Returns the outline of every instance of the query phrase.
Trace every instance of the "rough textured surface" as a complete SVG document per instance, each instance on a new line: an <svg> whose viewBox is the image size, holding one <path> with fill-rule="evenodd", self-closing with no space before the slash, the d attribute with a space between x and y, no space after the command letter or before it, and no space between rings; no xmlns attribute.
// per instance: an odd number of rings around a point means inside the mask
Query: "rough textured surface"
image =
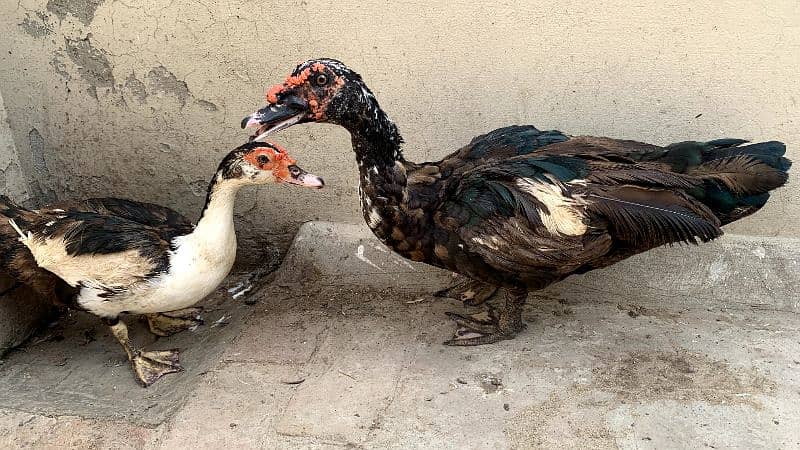
<svg viewBox="0 0 800 450"><path fill-rule="evenodd" d="M784 288L762 289L749 277L767 278L797 263L800 241L727 236L715 244L696 248L664 249L637 262L607 269L594 278L576 277L531 297L525 315L529 328L514 340L483 347L455 348L440 345L453 329L443 312L463 307L427 294L448 276L418 264L400 265L360 226L316 222L302 226L284 266L267 281L233 302L220 290L206 319L230 314L232 323L224 328L205 326L193 334L158 340L158 346L185 348L188 372L168 377L146 391L135 386L110 337L97 333L95 342L82 346L74 338L84 332L80 325L62 340L35 342L10 356L0 368L5 409L0 409L0 448L84 446L91 442L104 447L165 449L191 445L196 448L564 448L792 448L800 446L800 362L797 357L799 316L797 307L786 303ZM651 274L643 284L642 273L656 270L673 286L665 291ZM48 372L67 373L71 382L54 383ZM22 361L33 361L24 372L9 376ZM725 291L716 290L722 273L729 277ZM744 267L739 263L750 254L756 259ZM106 362L102 364L84 364L88 358ZM786 277L797 277L797 271L785 270ZM47 393L33 400L31 392Z"/></svg>
<svg viewBox="0 0 800 450"><path fill-rule="evenodd" d="M787 141L790 157L800 159L798 55L800 12L794 0L703 4L686 1L668 3L610 1L599 3L564 1L535 5L506 1L493 2L490 15L483 4L462 0L451 2L405 2L388 7L381 1L279 1L268 4L249 1L210 2L180 1L20 0L0 4L0 82L18 149L41 163L23 166L41 186L41 191L63 198L103 195L123 195L176 207L181 212L195 218L204 199L205 184L223 154L243 141L248 134L238 129L239 120L262 103L266 88L283 79L299 60L317 56L335 56L362 73L404 135L409 159L437 159L487 130L514 123L529 123L574 134L606 135L663 144L688 139L707 139L730 136L754 140L777 139ZM336 127L307 125L277 135L304 167L325 177L329 188L316 192L285 188L276 193L266 188L243 195L237 206L241 232L264 239L287 239L305 219L359 222L355 167L347 134ZM759 214L730 228L739 234L799 236L800 194L789 185Z"/></svg>
<svg viewBox="0 0 800 450"><path fill-rule="evenodd" d="M17 201L23 204L30 202L32 196L30 192L25 172L21 164L13 138L12 132L8 122L8 118L2 95L0 95L0 161L2 161L2 165L0 165L0 194L12 197Z"/></svg>
<svg viewBox="0 0 800 450"><path fill-rule="evenodd" d="M14 281L5 274L0 273L0 358L10 349L21 343L40 327L53 318L54 312L53 308L42 301L28 288L16 285ZM0 162L0 194L11 196L23 204L30 203L32 198L28 183L15 147L8 123L2 95L0 95Z"/></svg>

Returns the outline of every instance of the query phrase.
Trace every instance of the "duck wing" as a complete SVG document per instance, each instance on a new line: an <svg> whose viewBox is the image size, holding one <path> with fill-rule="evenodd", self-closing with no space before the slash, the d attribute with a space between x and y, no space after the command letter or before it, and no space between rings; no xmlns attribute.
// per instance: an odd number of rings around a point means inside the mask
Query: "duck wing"
<svg viewBox="0 0 800 450"><path fill-rule="evenodd" d="M15 220L14 225L23 237L22 241L29 249L38 266L51 272L71 285L90 284L116 289L123 289L169 269L170 233L113 215L106 215L92 212L68 211L51 213L38 212L27 220Z"/></svg>
<svg viewBox="0 0 800 450"><path fill-rule="evenodd" d="M435 217L438 223L452 232L447 254L458 253L454 247L461 245L469 254L479 256L484 267L477 269L474 260L461 261L462 270L497 272L482 274L491 278L510 277L533 288L542 287L569 274L607 265L633 254L669 243L706 241L721 235L719 221L708 207L683 191L701 185L703 181L694 176L672 173L662 165L615 162L589 155L577 155L564 153L553 155L531 154L477 167L448 185Z"/></svg>
<svg viewBox="0 0 800 450"><path fill-rule="evenodd" d="M531 125L514 125L497 129L485 134L473 138L470 143L453 153L447 156L437 163L443 172L451 172L462 173L481 165L514 157L537 152L553 144L568 141L570 137L556 130L542 131Z"/></svg>
<svg viewBox="0 0 800 450"><path fill-rule="evenodd" d="M64 202L59 204L48 205L45 209L51 211L55 209L90 212L106 215L114 215L141 224L157 228L166 232L170 232L177 236L190 233L194 228L194 224L181 214L170 208L155 204L111 197L104 198L92 198L81 201Z"/></svg>

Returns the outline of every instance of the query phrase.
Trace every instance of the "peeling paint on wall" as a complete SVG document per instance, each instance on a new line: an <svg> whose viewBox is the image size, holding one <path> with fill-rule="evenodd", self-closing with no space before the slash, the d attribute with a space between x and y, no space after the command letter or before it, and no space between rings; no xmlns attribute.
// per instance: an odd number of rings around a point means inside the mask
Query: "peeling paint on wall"
<svg viewBox="0 0 800 450"><path fill-rule="evenodd" d="M114 83L114 78L111 64L106 56L106 52L93 46L91 42L91 33L86 38L73 40L65 37L66 47L66 53L75 64L80 75L84 79L91 85L90 92L94 92L94 96L96 99L96 87L113 87Z"/></svg>
<svg viewBox="0 0 800 450"><path fill-rule="evenodd" d="M36 12L36 18L30 16L28 13L19 25L23 30L27 34L34 37L39 38L52 34L54 31L53 26L49 23L47 15L41 12Z"/></svg>
<svg viewBox="0 0 800 450"><path fill-rule="evenodd" d="M64 54L55 56L51 61L50 64L55 72L65 80L70 81L71 77L62 58Z"/></svg>
<svg viewBox="0 0 800 450"><path fill-rule="evenodd" d="M126 79L124 87L129 92L141 103L144 103L147 97L147 94L145 84L140 80L132 72Z"/></svg>
<svg viewBox="0 0 800 450"><path fill-rule="evenodd" d="M45 154L45 140L37 128L31 128L28 134L30 151L28 156L32 171L29 175L31 178L31 187L36 191L37 197L45 202L50 202L55 200L55 195L52 189L46 188L42 182L41 178L49 176L49 172L46 165Z"/></svg>
<svg viewBox="0 0 800 450"><path fill-rule="evenodd" d="M3 98L0 95L0 162L3 166L0 170L0 185L1 193L10 197L16 201L26 205L31 198L28 181L20 164L18 152L14 143L11 130L9 126Z"/></svg>
<svg viewBox="0 0 800 450"><path fill-rule="evenodd" d="M175 97L180 102L181 106L185 106L187 100L191 95L186 82L182 80L178 80L174 74L162 65L150 70L146 77L147 81L148 89L152 94L161 94Z"/></svg>
<svg viewBox="0 0 800 450"><path fill-rule="evenodd" d="M195 102L207 111L212 112L217 111L218 109L217 105L209 101L200 99Z"/></svg>
<svg viewBox="0 0 800 450"><path fill-rule="evenodd" d="M49 0L46 6L47 10L53 13L63 21L68 14L73 16L80 20L85 25L89 25L92 21L98 7L102 4L104 0Z"/></svg>

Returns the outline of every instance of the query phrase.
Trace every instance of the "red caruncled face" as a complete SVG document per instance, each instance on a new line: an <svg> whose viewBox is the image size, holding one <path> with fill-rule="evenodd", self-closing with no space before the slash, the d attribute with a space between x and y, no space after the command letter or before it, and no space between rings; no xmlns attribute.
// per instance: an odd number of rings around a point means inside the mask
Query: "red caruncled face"
<svg viewBox="0 0 800 450"><path fill-rule="evenodd" d="M305 100L308 104L309 116L317 121L325 120L325 112L330 101L345 83L344 79L334 73L322 63L317 62L294 75L288 76L283 83L272 86L266 93L266 99L269 105L278 104L280 95L289 92Z"/></svg>
<svg viewBox="0 0 800 450"><path fill-rule="evenodd" d="M296 164L296 160L290 157L285 149L273 143L268 144L274 148L266 147L259 147L244 155L243 159L250 164L262 170L268 171L272 171L276 179L281 180L286 180L290 178L290 174L289 167Z"/></svg>

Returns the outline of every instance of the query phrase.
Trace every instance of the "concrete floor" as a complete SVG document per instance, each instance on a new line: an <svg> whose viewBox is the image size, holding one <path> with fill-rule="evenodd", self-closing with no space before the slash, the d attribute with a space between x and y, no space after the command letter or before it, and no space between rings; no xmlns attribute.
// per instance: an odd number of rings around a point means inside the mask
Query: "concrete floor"
<svg viewBox="0 0 800 450"><path fill-rule="evenodd" d="M239 272L206 303L206 325L195 331L155 341L139 326L134 338L155 348L182 347L185 373L170 375L146 390L136 386L120 351L104 327L76 312L7 357L0 365L0 448L333 448L564 448L799 448L800 440L800 344L797 296L784 296L797 275L795 253L778 252L795 246L735 238L715 247L671 249L531 295L525 314L529 327L517 339L483 347L453 348L440 345L454 329L443 312L463 309L459 303L427 295L450 279L448 275L400 260L377 245L361 227L314 223L303 227L281 268L246 294L233 300L228 290L248 275ZM750 251L766 255L742 270L730 261ZM776 270L786 270L784 285L765 283ZM644 281L635 270L657 271ZM729 279L720 274L720 261L728 265ZM678 269L670 256L683 255ZM210 326L223 316L227 325ZM658 283L673 283L668 291Z"/></svg>

